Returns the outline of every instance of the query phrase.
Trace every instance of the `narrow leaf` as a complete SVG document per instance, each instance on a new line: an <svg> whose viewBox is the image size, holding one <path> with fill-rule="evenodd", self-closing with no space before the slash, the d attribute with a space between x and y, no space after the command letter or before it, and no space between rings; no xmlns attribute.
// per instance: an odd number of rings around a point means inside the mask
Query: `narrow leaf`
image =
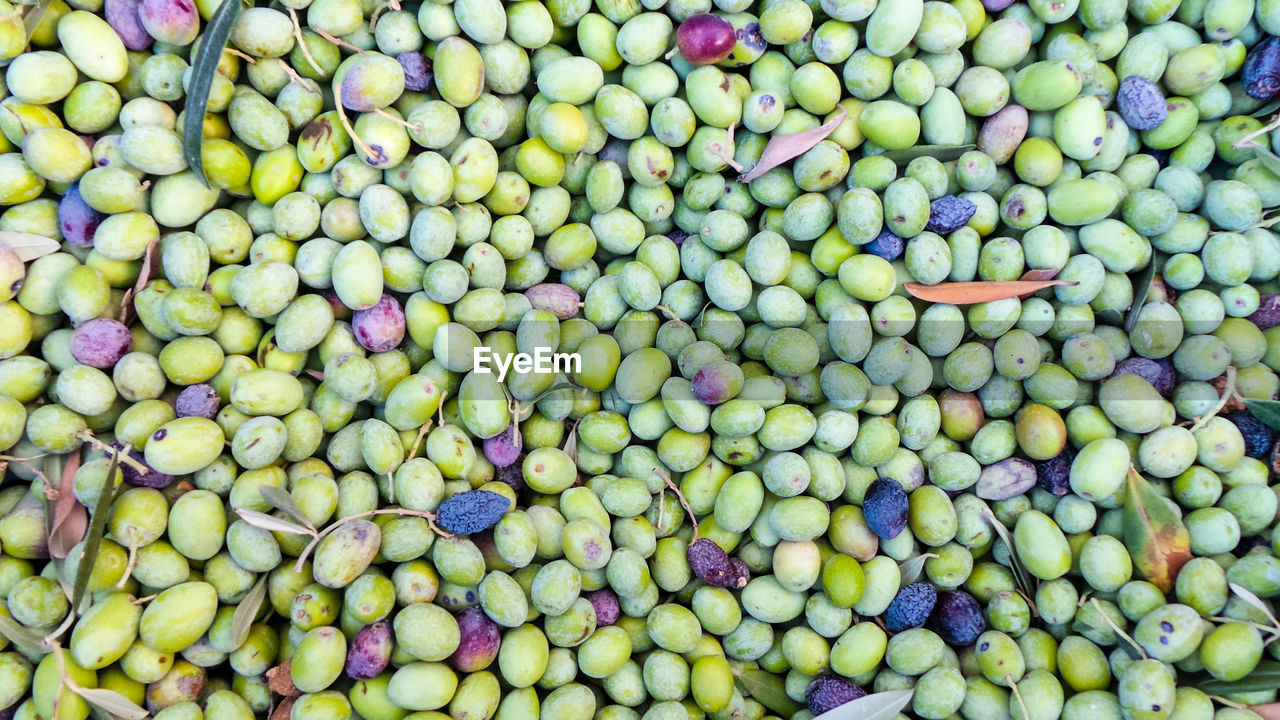
<svg viewBox="0 0 1280 720"><path fill-rule="evenodd" d="M83 538L88 526L88 514L84 507L76 499L73 488L74 475L81 465L81 457L79 452L75 451L66 456L63 462L55 497L48 541L49 549L52 556L59 559L65 558L73 546Z"/></svg>
<svg viewBox="0 0 1280 720"><path fill-rule="evenodd" d="M92 513L89 525L82 549L73 587L71 608L78 611L87 591L87 587L105 531L106 522L116 489L115 479L119 460L119 454L112 454L105 477Z"/></svg>
<svg viewBox="0 0 1280 720"><path fill-rule="evenodd" d="M1141 274L1134 282L1133 291L1133 300L1124 324L1125 332L1132 332L1140 312L1146 301L1156 274L1156 262L1154 256Z"/></svg>
<svg viewBox="0 0 1280 720"><path fill-rule="evenodd" d="M994 531L1008 549L1010 561L1010 569L1020 590L1028 596L1033 598L1036 590L1035 583L1032 577L1022 564L1018 556L1012 539L1005 525L997 518L989 508L982 509L982 515L992 527Z"/></svg>
<svg viewBox="0 0 1280 720"><path fill-rule="evenodd" d="M1024 296L1050 287L1076 285L1075 281L1051 280L950 282L928 285L913 282L903 284L906 291L914 297L928 302L959 305L983 303Z"/></svg>
<svg viewBox="0 0 1280 720"><path fill-rule="evenodd" d="M1272 151L1265 147L1260 145L1252 148L1254 155L1266 169L1280 177L1280 157L1277 157Z"/></svg>
<svg viewBox="0 0 1280 720"><path fill-rule="evenodd" d="M23 18L23 22L27 40L29 42L50 6L53 0L40 0Z"/></svg>
<svg viewBox="0 0 1280 720"><path fill-rule="evenodd" d="M789 717L800 711L802 707L787 695L783 678L763 670L745 669L738 674L737 679L744 690L752 697L771 711L783 717Z"/></svg>
<svg viewBox="0 0 1280 720"><path fill-rule="evenodd" d="M802 154L815 146L835 130L847 115L842 107L836 116L821 126L797 133L772 136L755 166L748 172L739 176L739 182L750 182L772 169Z"/></svg>
<svg viewBox="0 0 1280 720"><path fill-rule="evenodd" d="M1263 422L1274 429L1280 429L1280 401L1272 400L1264 400L1244 398L1245 407L1250 413Z"/></svg>
<svg viewBox="0 0 1280 720"><path fill-rule="evenodd" d="M1127 480L1127 491L1123 513L1124 540L1136 567L1144 578L1166 593L1171 591L1178 572L1191 557L1189 532L1178 515L1138 472L1130 468Z"/></svg>
<svg viewBox="0 0 1280 720"><path fill-rule="evenodd" d="M267 590L266 585L267 575L263 574L253 588L237 606L233 615L232 628L232 635L233 643L237 648L245 642L250 629L260 610L266 595Z"/></svg>
<svg viewBox="0 0 1280 720"><path fill-rule="evenodd" d="M244 508L240 508L235 511L247 524L272 531L289 533L310 536L314 534L307 528L267 514Z"/></svg>
<svg viewBox="0 0 1280 720"><path fill-rule="evenodd" d="M1269 660L1263 660L1246 677L1235 681L1223 681L1214 679L1210 676L1206 676L1204 680L1194 686L1210 695L1226 695L1267 690L1274 690L1280 686L1280 662Z"/></svg>
<svg viewBox="0 0 1280 720"><path fill-rule="evenodd" d="M314 530L314 526L293 500L289 492L277 486L263 484L259 486L258 490L263 499L274 507L288 515L310 530Z"/></svg>
<svg viewBox="0 0 1280 720"><path fill-rule="evenodd" d="M908 559L899 565L900 574L901 578L900 583L904 585L910 584L915 582L919 579L924 568L927 559L939 557L937 554L930 553L926 553Z"/></svg>
<svg viewBox="0 0 1280 720"><path fill-rule="evenodd" d="M897 690L871 694L841 705L832 710L817 716L812 720L889 720L894 717L911 702L914 690Z"/></svg>
<svg viewBox="0 0 1280 720"><path fill-rule="evenodd" d="M87 688L78 686L71 689L88 703L105 711L114 716L128 720L142 720L150 715L148 711L138 706L121 694L111 690L100 688Z"/></svg>
<svg viewBox="0 0 1280 720"><path fill-rule="evenodd" d="M918 145L908 148L887 151L881 154L901 166L919 157L932 157L942 162L946 162L957 159L966 152L976 148L975 144L963 144L961 145Z"/></svg>
<svg viewBox="0 0 1280 720"><path fill-rule="evenodd" d="M44 647L42 636L24 627L7 614L0 614L0 633L24 654L29 655L39 655L46 654L50 651Z"/></svg>
<svg viewBox="0 0 1280 720"><path fill-rule="evenodd" d="M1269 605L1255 594L1247 589L1235 583L1229 583L1230 589L1245 602L1262 612L1271 622L1274 627L1280 628L1280 624Z"/></svg>
<svg viewBox="0 0 1280 720"><path fill-rule="evenodd" d="M58 251L61 247L59 242L47 237L31 233L15 231L0 231L0 241L12 248L24 262L29 262Z"/></svg>
<svg viewBox="0 0 1280 720"><path fill-rule="evenodd" d="M1280 110L1280 100L1274 100L1261 106L1249 114L1252 117L1259 118L1274 114L1278 110Z"/></svg>
<svg viewBox="0 0 1280 720"><path fill-rule="evenodd" d="M197 54L192 63L190 84L184 109L183 138L184 156L198 178L208 186L202 163L202 146L205 115L212 81L222 54L236 20L243 6L241 0L222 0L206 25Z"/></svg>

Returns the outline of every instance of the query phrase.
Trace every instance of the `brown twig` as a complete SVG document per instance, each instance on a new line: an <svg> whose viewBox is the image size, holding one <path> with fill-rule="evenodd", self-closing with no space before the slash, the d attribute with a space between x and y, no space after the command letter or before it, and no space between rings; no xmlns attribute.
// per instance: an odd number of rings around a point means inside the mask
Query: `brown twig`
<svg viewBox="0 0 1280 720"><path fill-rule="evenodd" d="M1210 412L1196 420L1195 424L1191 426L1190 431L1194 432L1202 428L1223 409L1236 393L1236 368L1229 365L1226 370L1226 383L1222 392L1219 402Z"/></svg>
<svg viewBox="0 0 1280 720"><path fill-rule="evenodd" d="M301 29L295 10L292 7L288 8L290 17L292 21L294 37L304 57L319 76L323 77L327 74L315 59L305 41Z"/></svg>
<svg viewBox="0 0 1280 720"><path fill-rule="evenodd" d="M657 466L651 470L662 479L665 485L673 491L687 514L690 521L693 527L693 541L696 542L699 538L699 531L696 514L681 491L671 479L669 475Z"/></svg>
<svg viewBox="0 0 1280 720"><path fill-rule="evenodd" d="M1272 118L1271 122L1243 136L1232 144L1232 148L1239 150L1251 147L1262 147L1254 141L1259 137L1263 136L1280 127L1280 113Z"/></svg>

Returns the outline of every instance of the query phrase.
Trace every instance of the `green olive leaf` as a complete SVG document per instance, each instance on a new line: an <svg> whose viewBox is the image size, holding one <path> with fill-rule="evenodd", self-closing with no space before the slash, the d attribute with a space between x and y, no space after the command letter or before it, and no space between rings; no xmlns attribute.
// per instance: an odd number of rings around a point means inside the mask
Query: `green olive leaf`
<svg viewBox="0 0 1280 720"><path fill-rule="evenodd" d="M1133 330L1140 312L1145 303L1156 273L1156 260L1154 256L1148 262L1147 266L1134 281L1133 292L1133 300L1124 323L1124 329L1127 333Z"/></svg>
<svg viewBox="0 0 1280 720"><path fill-rule="evenodd" d="M255 527L272 531L303 535L314 536L314 532L307 528L267 514L244 508L240 508L235 511L244 522Z"/></svg>
<svg viewBox="0 0 1280 720"><path fill-rule="evenodd" d="M898 165L902 165L920 157L933 157L941 162L945 162L957 159L966 152L976 149L975 144L963 144L961 145L919 145L908 148L887 151L881 154Z"/></svg>
<svg viewBox="0 0 1280 720"><path fill-rule="evenodd" d="M1259 118L1274 114L1278 110L1280 110L1280 100L1274 100L1261 106L1257 109L1250 113L1250 117Z"/></svg>
<svg viewBox="0 0 1280 720"><path fill-rule="evenodd" d="M92 512L88 530L84 539L73 587L71 607L75 609L79 609L87 591L87 587L104 534L109 511L116 492L115 478L119 461L119 454L114 454L111 458L102 486Z"/></svg>
<svg viewBox="0 0 1280 720"><path fill-rule="evenodd" d="M289 492L277 486L263 484L259 486L258 490L263 499L276 508L296 520L301 524L314 531L314 526L293 500Z"/></svg>
<svg viewBox="0 0 1280 720"><path fill-rule="evenodd" d="M1227 695L1268 690L1274 690L1280 686L1280 662L1269 660L1263 660L1246 677L1235 681L1221 681L1206 675L1204 680L1194 686L1210 695Z"/></svg>
<svg viewBox="0 0 1280 720"><path fill-rule="evenodd" d="M926 553L910 558L899 565L902 586L916 582L920 577L927 559L939 557L933 553Z"/></svg>
<svg viewBox="0 0 1280 720"><path fill-rule="evenodd" d="M232 627L232 640L236 648L244 644L250 629L260 610L267 593L266 583L267 575L263 574L251 590L237 606L233 614Z"/></svg>
<svg viewBox="0 0 1280 720"><path fill-rule="evenodd" d="M46 654L51 651L44 646L42 636L28 629L6 614L0 614L0 633L24 654L36 656Z"/></svg>
<svg viewBox="0 0 1280 720"><path fill-rule="evenodd" d="M738 673L736 679L743 690L757 701L773 712L785 717L789 717L800 711L802 707L787 695L783 678L762 670L746 669Z"/></svg>
<svg viewBox="0 0 1280 720"><path fill-rule="evenodd" d="M1247 410L1255 417L1274 429L1280 429L1280 401L1244 398L1244 402Z"/></svg>
<svg viewBox="0 0 1280 720"><path fill-rule="evenodd" d="M1136 567L1144 578L1166 593L1171 591L1179 571L1191 558L1190 535L1177 512L1151 486L1137 471L1131 468L1128 474L1126 495L1123 513L1123 531L1124 541Z"/></svg>
<svg viewBox="0 0 1280 720"><path fill-rule="evenodd" d="M127 720L142 720L150 715L148 711L138 706L121 694L111 690L99 688L88 688L77 686L72 686L72 690L91 705L99 708L113 716Z"/></svg>
<svg viewBox="0 0 1280 720"><path fill-rule="evenodd" d="M1266 147L1260 146L1254 146L1252 149L1254 155L1266 169L1280 177L1280 157L1278 157Z"/></svg>
<svg viewBox="0 0 1280 720"><path fill-rule="evenodd" d="M889 720L894 717L911 702L914 690L895 690L867 695L839 706L832 710L817 716L812 720Z"/></svg>
<svg viewBox="0 0 1280 720"><path fill-rule="evenodd" d="M212 81L225 46L243 6L241 0L222 0L207 24L201 38L199 47L191 66L191 76L184 111L183 134L183 151L188 163L194 170L197 177L208 187L209 183L204 171L202 160L202 145L204 134L204 122Z"/></svg>

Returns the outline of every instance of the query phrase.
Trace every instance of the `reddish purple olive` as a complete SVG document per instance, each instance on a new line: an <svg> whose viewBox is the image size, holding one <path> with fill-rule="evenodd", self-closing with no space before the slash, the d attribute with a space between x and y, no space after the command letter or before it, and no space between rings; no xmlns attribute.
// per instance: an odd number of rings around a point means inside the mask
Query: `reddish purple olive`
<svg viewBox="0 0 1280 720"><path fill-rule="evenodd" d="M737 41L733 25L727 20L717 15L707 13L691 16L681 24L677 32L677 42L680 53L686 60L695 65L704 65L716 63L724 59L732 53Z"/></svg>

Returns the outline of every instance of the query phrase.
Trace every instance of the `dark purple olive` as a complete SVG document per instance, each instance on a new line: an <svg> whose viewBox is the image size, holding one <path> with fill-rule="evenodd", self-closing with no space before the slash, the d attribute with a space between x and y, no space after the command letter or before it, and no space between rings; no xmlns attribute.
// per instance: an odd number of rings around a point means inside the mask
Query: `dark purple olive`
<svg viewBox="0 0 1280 720"><path fill-rule="evenodd" d="M696 65L705 65L719 62L731 54L737 42L735 31L732 23L722 17L707 13L692 16L685 20L677 30L677 42L680 53L689 63Z"/></svg>

